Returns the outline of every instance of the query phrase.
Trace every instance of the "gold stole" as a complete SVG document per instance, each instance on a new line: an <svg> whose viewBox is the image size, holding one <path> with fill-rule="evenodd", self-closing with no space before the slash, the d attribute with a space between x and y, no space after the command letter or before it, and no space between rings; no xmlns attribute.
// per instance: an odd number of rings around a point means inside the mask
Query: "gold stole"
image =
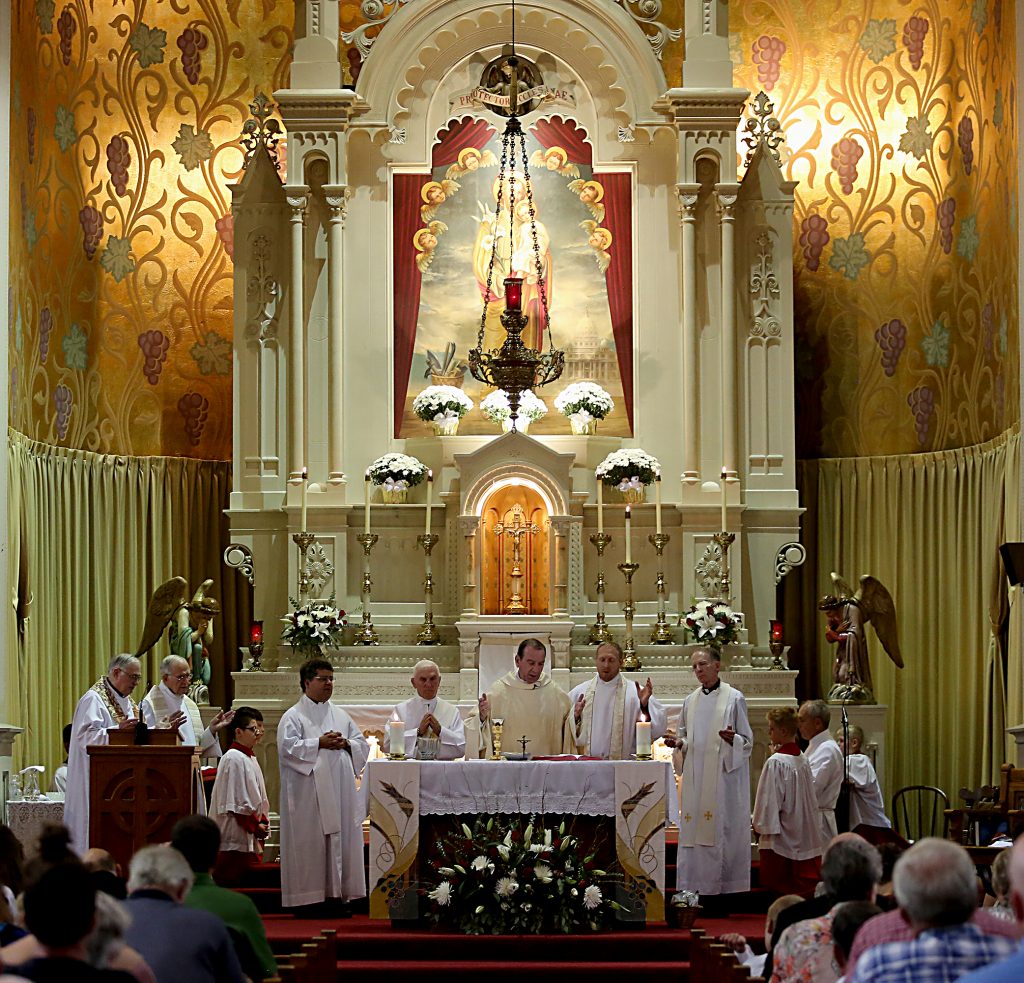
<svg viewBox="0 0 1024 983"><path fill-rule="evenodd" d="M113 695L111 686L108 680L104 675L93 685L92 690L98 693L111 716L118 725L129 719ZM139 720L139 710L138 705L128 697L129 704L135 720Z"/></svg>
<svg viewBox="0 0 1024 983"><path fill-rule="evenodd" d="M720 759L723 742L717 735L723 728L725 712L728 705L731 688L726 682L720 682L717 700L713 711L709 736L704 751L702 781L695 825L687 819L680 834L680 841L685 846L714 846L716 842L716 824L717 792L721 768ZM702 690L696 689L687 699L687 730L689 734L694 707ZM692 759L688 751L683 774L688 770L691 777L693 773ZM684 808L688 808L688 804L684 803Z"/></svg>
<svg viewBox="0 0 1024 983"><path fill-rule="evenodd" d="M612 731L608 757L613 760L623 759L623 726L625 695L625 681L620 673L617 678L618 683L613 700ZM581 719L581 730L584 737L584 750L587 754L591 753L593 710L599 677L595 675L588 685L584 694L585 704Z"/></svg>

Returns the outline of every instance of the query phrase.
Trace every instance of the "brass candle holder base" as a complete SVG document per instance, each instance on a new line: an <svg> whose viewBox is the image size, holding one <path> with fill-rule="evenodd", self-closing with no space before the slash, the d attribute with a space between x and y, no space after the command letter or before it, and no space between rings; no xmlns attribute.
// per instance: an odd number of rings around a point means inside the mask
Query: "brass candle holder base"
<svg viewBox="0 0 1024 983"><path fill-rule="evenodd" d="M653 760L653 754L646 754L642 755L638 753L634 755L636 761L649 761Z"/></svg>
<svg viewBox="0 0 1024 983"><path fill-rule="evenodd" d="M303 531L292 534L292 538L298 547L299 551L298 580L298 598L301 603L307 599L309 591L309 572L307 568L307 555L309 548L316 539L315 534Z"/></svg>
<svg viewBox="0 0 1024 983"><path fill-rule="evenodd" d="M650 637L651 642L655 644L674 644L674 636L667 619L666 609L667 597L667 589L665 573L661 568L664 549L670 540L670 535L662 533L655 533L648 536L649 542L654 546L658 560L658 570L656 576L656 590L658 606L657 618Z"/></svg>
<svg viewBox="0 0 1024 983"><path fill-rule="evenodd" d="M417 543L424 551L425 572L424 587L424 620L420 631L417 636L417 645L435 645L440 643L440 635L434 622L432 609L433 589L433 581L431 561L432 550L439 541L440 537L436 534L422 534L417 537Z"/></svg>
<svg viewBox="0 0 1024 983"><path fill-rule="evenodd" d="M637 655L633 631L633 623L636 609L633 602L632 587L632 579L639 568L639 564L630 562L617 564L618 568L625 578L626 586L626 597L623 610L626 622L626 636L624 642L622 668L628 671L635 671L642 668L642 664Z"/></svg>
<svg viewBox="0 0 1024 983"><path fill-rule="evenodd" d="M611 537L604 533L598 533L589 537L591 543L595 546L598 556L598 572L596 588L598 612L595 623L591 626L588 640L592 644L597 645L614 640L611 631L606 622L605 605L606 582L603 565L603 558L605 550L611 541Z"/></svg>
<svg viewBox="0 0 1024 983"><path fill-rule="evenodd" d="M370 569L370 558L372 550L379 538L376 534L364 534L356 535L357 542L362 546L364 554L364 564L362 586L362 622L353 639L353 644L366 646L379 644L379 636L374 627L370 611L370 605L372 590L372 581Z"/></svg>
<svg viewBox="0 0 1024 983"><path fill-rule="evenodd" d="M772 671L788 670L788 666L783 662L781 657L784 650L784 643L776 641L770 641L769 646L773 659L772 663L769 668Z"/></svg>

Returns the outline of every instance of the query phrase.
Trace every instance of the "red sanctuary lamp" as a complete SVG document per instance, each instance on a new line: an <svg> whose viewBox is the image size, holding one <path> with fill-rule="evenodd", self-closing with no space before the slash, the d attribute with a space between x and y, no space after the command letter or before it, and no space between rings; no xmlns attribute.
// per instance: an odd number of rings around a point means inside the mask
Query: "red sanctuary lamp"
<svg viewBox="0 0 1024 983"><path fill-rule="evenodd" d="M775 671L787 669L788 667L782 660L781 656L784 650L783 635L783 624L781 620L770 620L769 646L773 659L770 669Z"/></svg>
<svg viewBox="0 0 1024 983"><path fill-rule="evenodd" d="M783 642L783 623L779 620L770 620L770 642Z"/></svg>
<svg viewBox="0 0 1024 983"><path fill-rule="evenodd" d="M263 637L263 620L253 620L250 627L250 638L249 651L251 658L251 665L247 671L262 671L260 663L264 648Z"/></svg>
<svg viewBox="0 0 1024 983"><path fill-rule="evenodd" d="M506 310L520 311L521 309L523 278L510 276L504 279Z"/></svg>

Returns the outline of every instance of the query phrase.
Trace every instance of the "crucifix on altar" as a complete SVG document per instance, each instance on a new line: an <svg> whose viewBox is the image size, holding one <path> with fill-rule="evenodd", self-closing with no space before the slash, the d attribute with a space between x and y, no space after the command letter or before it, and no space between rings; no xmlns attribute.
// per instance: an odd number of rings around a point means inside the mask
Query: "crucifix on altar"
<svg viewBox="0 0 1024 983"><path fill-rule="evenodd" d="M508 537L512 544L512 568L510 574L512 593L505 610L505 614L524 614L527 610L522 593L523 579L523 559L522 540L524 536L533 536L539 534L541 528L534 522L526 522L524 512L521 506L513 506L511 523L499 522L494 525L494 532L499 537Z"/></svg>

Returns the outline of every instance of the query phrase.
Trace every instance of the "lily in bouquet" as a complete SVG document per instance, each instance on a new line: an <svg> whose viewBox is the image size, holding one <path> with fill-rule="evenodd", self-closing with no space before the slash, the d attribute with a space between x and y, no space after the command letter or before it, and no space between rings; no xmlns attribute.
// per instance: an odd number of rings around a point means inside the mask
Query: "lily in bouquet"
<svg viewBox="0 0 1024 983"><path fill-rule="evenodd" d="M614 402L609 393L596 383L590 382L576 382L566 387L554 400L556 409L569 419L574 433L579 434L591 434L596 432L597 421L605 418L614 408Z"/></svg>
<svg viewBox="0 0 1024 983"><path fill-rule="evenodd" d="M661 470L659 461L640 448L625 448L610 453L595 470L595 477L606 485L617 488L627 500L640 501L643 497L645 487L653 482Z"/></svg>
<svg viewBox="0 0 1024 983"><path fill-rule="evenodd" d="M452 435L457 432L459 422L474 406L473 401L458 387L446 385L430 385L423 390L413 399L413 410L419 418L432 423L436 434Z"/></svg>
<svg viewBox="0 0 1024 983"><path fill-rule="evenodd" d="M693 605L683 616L683 626L695 642L717 648L738 641L743 619L726 604L714 601L700 601Z"/></svg>
<svg viewBox="0 0 1024 983"><path fill-rule="evenodd" d="M477 817L472 828L463 823L459 832L438 844L442 858L434 864L437 881L430 889L422 889L431 904L429 915L434 922L460 928L467 934L536 934L542 932L568 932L600 928L613 911L625 909L609 897L616 877L598 868L593 848L584 848L562 821L557 827L538 817Z"/></svg>
<svg viewBox="0 0 1024 983"><path fill-rule="evenodd" d="M309 601L301 604L293 598L289 598L294 610L280 620L285 626L282 632L282 639L296 648L319 648L323 646L340 647L342 643L346 612L334 606L335 596L333 593L327 601Z"/></svg>
<svg viewBox="0 0 1024 983"><path fill-rule="evenodd" d="M480 402L480 409L489 421L500 425L506 430L511 429L511 410L507 394L504 390L499 389L491 393ZM530 423L542 418L548 411L545 403L531 391L527 390L521 393L519 409L516 420L516 428L521 432L526 432Z"/></svg>

